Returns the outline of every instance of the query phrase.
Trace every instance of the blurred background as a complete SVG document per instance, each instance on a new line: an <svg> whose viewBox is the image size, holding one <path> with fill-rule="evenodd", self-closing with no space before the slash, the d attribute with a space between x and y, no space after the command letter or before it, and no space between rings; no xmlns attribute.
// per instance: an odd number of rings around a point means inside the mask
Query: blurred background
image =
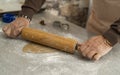
<svg viewBox="0 0 120 75"><path fill-rule="evenodd" d="M51 13L55 15L65 17L66 19L67 20L73 23L82 27L85 27L88 16L90 1L91 0L46 0L46 2L43 6L42 8ZM2 13L10 12L15 14L19 14L18 13L21 9L21 7L24 3L25 0L1 0L0 3L0 15L4 14Z"/></svg>

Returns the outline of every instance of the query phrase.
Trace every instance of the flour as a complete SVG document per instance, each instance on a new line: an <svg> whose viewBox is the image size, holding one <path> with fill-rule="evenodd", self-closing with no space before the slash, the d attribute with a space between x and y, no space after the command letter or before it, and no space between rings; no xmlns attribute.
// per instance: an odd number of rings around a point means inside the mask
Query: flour
<svg viewBox="0 0 120 75"><path fill-rule="evenodd" d="M77 40L79 42L81 42L80 38L77 37L70 33L65 34L67 33L62 33L64 37L71 38Z"/></svg>
<svg viewBox="0 0 120 75"><path fill-rule="evenodd" d="M0 28L0 32L2 32L2 28Z"/></svg>
<svg viewBox="0 0 120 75"><path fill-rule="evenodd" d="M59 12L60 11L53 9L49 9L51 10L46 10L46 12L51 14L55 16L58 16Z"/></svg>
<svg viewBox="0 0 120 75"><path fill-rule="evenodd" d="M63 34L66 36L64 37L72 38L78 40L80 39L76 37L69 33L67 34Z"/></svg>

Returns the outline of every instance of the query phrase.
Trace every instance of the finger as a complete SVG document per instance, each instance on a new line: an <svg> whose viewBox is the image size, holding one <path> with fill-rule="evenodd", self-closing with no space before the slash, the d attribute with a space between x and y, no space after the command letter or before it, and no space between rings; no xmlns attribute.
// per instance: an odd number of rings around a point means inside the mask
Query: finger
<svg viewBox="0 0 120 75"><path fill-rule="evenodd" d="M89 51L87 55L88 58L91 59L93 58L96 53L95 51Z"/></svg>
<svg viewBox="0 0 120 75"><path fill-rule="evenodd" d="M3 32L5 32L10 28L10 24L7 25L2 28Z"/></svg>
<svg viewBox="0 0 120 75"><path fill-rule="evenodd" d="M20 27L16 30L19 34L25 26L22 26Z"/></svg>
<svg viewBox="0 0 120 75"><path fill-rule="evenodd" d="M18 30L14 29L16 30L13 32L15 32L14 36L17 37L20 35L21 31L22 30Z"/></svg>
<svg viewBox="0 0 120 75"><path fill-rule="evenodd" d="M88 46L83 50L82 54L84 54L82 55L86 57L89 51L90 51L90 47Z"/></svg>
<svg viewBox="0 0 120 75"><path fill-rule="evenodd" d="M15 28L14 33L16 37L20 35L21 31L25 26L23 25L21 26L20 26L17 28Z"/></svg>
<svg viewBox="0 0 120 75"><path fill-rule="evenodd" d="M5 26L2 28L2 29L4 33L7 29L7 26Z"/></svg>
<svg viewBox="0 0 120 75"><path fill-rule="evenodd" d="M82 44L80 47L82 53L88 46L86 44Z"/></svg>
<svg viewBox="0 0 120 75"><path fill-rule="evenodd" d="M93 58L93 60L99 60L101 57L101 55L99 54L95 54Z"/></svg>
<svg viewBox="0 0 120 75"><path fill-rule="evenodd" d="M81 52L82 52L87 48L89 44L89 40L87 40L87 41L81 44L80 49L81 47Z"/></svg>
<svg viewBox="0 0 120 75"><path fill-rule="evenodd" d="M11 32L11 36L12 38L16 38L18 35L19 37L19 35L21 31L24 26L25 25L19 25L22 23L18 24L18 25L13 23L11 26L12 31Z"/></svg>
<svg viewBox="0 0 120 75"><path fill-rule="evenodd" d="M15 30L17 29L15 27L12 23L11 28L11 32L10 37L13 38L14 38L16 34Z"/></svg>
<svg viewBox="0 0 120 75"><path fill-rule="evenodd" d="M77 43L78 46L81 46L83 44Z"/></svg>
<svg viewBox="0 0 120 75"><path fill-rule="evenodd" d="M78 43L76 46L76 49L80 51L81 51L81 45L83 45Z"/></svg>
<svg viewBox="0 0 120 75"><path fill-rule="evenodd" d="M10 36L11 30L10 24L9 26L8 24L7 29L5 32L6 35L9 36Z"/></svg>

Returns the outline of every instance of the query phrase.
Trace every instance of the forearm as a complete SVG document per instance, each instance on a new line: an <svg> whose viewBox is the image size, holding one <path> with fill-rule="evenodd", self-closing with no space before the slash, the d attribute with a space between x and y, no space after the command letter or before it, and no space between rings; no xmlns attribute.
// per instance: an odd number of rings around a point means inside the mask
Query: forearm
<svg viewBox="0 0 120 75"><path fill-rule="evenodd" d="M46 0L25 0L25 2L23 6L22 5L22 9L19 14L19 15L23 15L28 16L31 20L32 18L32 17L35 13L39 11L41 7L44 3Z"/></svg>
<svg viewBox="0 0 120 75"><path fill-rule="evenodd" d="M102 35L111 43L112 47L113 46L119 41L120 31L120 19L118 20L112 24L110 29L106 32Z"/></svg>

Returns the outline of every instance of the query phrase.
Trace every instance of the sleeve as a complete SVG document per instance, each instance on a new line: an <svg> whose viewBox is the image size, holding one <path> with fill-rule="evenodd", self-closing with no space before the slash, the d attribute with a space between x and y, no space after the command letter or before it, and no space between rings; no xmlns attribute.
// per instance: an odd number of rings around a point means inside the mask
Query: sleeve
<svg viewBox="0 0 120 75"><path fill-rule="evenodd" d="M104 33L103 35L111 44L113 46L117 43L118 43L120 36L120 19L116 21L115 21L111 26L109 30Z"/></svg>
<svg viewBox="0 0 120 75"><path fill-rule="evenodd" d="M32 17L35 13L39 11L41 7L44 3L46 0L25 0L25 2L23 6L22 5L22 10L20 11L19 16L22 15L28 16L31 20L32 18Z"/></svg>

